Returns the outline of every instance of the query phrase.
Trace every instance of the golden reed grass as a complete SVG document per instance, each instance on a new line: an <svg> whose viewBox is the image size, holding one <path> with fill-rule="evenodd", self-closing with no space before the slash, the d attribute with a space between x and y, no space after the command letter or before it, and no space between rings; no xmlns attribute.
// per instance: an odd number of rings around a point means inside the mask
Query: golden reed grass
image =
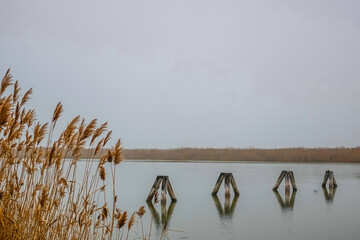
<svg viewBox="0 0 360 240"><path fill-rule="evenodd" d="M123 153L126 159L141 159L164 160L184 161L188 160L203 161L249 161L272 162L325 162L360 163L360 147L352 148L344 148L290 148L268 149L235 149L231 148L221 149L208 148L204 149L198 148L160 149L124 149Z"/></svg>
<svg viewBox="0 0 360 240"><path fill-rule="evenodd" d="M8 69L2 80L0 88L0 239L121 239L123 228L127 221L127 212L122 213L116 206L117 197L115 193L115 169L122 160L122 149L120 140L110 149L104 149L112 133L107 131L107 122L98 126L96 118L88 123L78 116L71 121L57 139L53 139L53 133L57 122L63 111L61 103L57 105L50 123L40 124L35 117L35 110L24 108L32 93L32 89L26 91L24 95L19 94L21 90L17 81L14 83ZM77 179L77 163L85 147L92 150L87 152L83 179ZM112 199L106 202L104 181L107 175L112 177ZM129 232L136 218L134 213L127 224ZM145 212L144 208L140 208L138 212L140 218ZM110 175L105 172L106 163L111 170ZM99 155L101 160L94 162L94 155ZM65 157L69 157L70 161L65 162ZM103 204L99 206L99 198Z"/></svg>

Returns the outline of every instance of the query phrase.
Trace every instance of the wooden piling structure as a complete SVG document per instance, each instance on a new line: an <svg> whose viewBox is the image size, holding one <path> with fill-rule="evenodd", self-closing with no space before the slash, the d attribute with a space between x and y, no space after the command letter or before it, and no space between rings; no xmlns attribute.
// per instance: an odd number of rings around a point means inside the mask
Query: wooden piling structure
<svg viewBox="0 0 360 240"><path fill-rule="evenodd" d="M273 190L277 190L281 183L284 178L285 178L285 192L290 191L290 181L293 189L293 191L297 191L297 189L294 176L293 171L289 171L283 170L280 175L274 187L273 186Z"/></svg>
<svg viewBox="0 0 360 240"><path fill-rule="evenodd" d="M216 183L212 192L212 195L216 195L218 192L223 181L224 181L225 193L225 197L229 197L230 195L230 184L232 187L235 195L239 195L239 191L236 184L235 180L232 174L233 173L220 173L219 177Z"/></svg>
<svg viewBox="0 0 360 240"><path fill-rule="evenodd" d="M161 201L165 203L166 203L166 194L169 193L169 195L172 201L177 201L177 199L174 192L169 180L169 177L167 176L157 176L153 185L146 200L146 201L151 202L157 190L159 189L161 183Z"/></svg>
<svg viewBox="0 0 360 240"><path fill-rule="evenodd" d="M337 185L333 171L327 170L325 173L324 178L322 183L322 187L326 187L326 184L329 179L329 188L332 189L337 187Z"/></svg>

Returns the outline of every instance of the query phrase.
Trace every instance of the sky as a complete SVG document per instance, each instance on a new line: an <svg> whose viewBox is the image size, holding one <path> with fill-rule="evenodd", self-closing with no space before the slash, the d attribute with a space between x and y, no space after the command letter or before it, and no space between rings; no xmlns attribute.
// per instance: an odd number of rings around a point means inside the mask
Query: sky
<svg viewBox="0 0 360 240"><path fill-rule="evenodd" d="M168 148L191 147L234 148L330 147L355 147L360 145L360 0L303 0L299 1L269 0L154 0L150 1L140 0L123 1L97 0L60 1L50 0L0 0L0 76L9 68L24 92L29 88L33 88L33 95L29 107L35 108L39 122L50 122L53 110L58 102L63 102L64 112L57 126L59 133L76 115L81 115L88 122L96 117L100 123L107 121L114 140L121 138L124 148Z"/></svg>

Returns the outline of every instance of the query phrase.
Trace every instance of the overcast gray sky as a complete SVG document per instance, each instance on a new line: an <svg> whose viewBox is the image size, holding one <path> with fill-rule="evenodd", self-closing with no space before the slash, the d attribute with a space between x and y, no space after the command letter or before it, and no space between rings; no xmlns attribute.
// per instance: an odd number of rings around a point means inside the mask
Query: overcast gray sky
<svg viewBox="0 0 360 240"><path fill-rule="evenodd" d="M14 78L19 80L23 90L33 87L34 92L31 104L37 111L37 117L42 122L49 121L56 103L61 101L65 107L60 127L64 127L72 118L79 114L89 121L93 118L109 122L109 128L113 130L113 138L121 138L125 148L215 147L313 147L360 146L360 1L334 0L269 1L191 0L162 0L100 1L0 0L0 72L2 76L10 66Z"/></svg>

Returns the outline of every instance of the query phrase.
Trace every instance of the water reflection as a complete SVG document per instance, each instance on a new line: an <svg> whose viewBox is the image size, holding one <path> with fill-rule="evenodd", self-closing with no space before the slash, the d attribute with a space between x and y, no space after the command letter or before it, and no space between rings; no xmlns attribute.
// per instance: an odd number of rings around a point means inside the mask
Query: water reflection
<svg viewBox="0 0 360 240"><path fill-rule="evenodd" d="M294 205L296 194L297 191L292 191L291 198L290 195L290 191L285 191L285 202L277 190L273 190L274 193L281 207L281 208L286 209L291 209L295 206Z"/></svg>
<svg viewBox="0 0 360 240"><path fill-rule="evenodd" d="M238 198L239 198L239 195L234 195L232 202L230 202L230 196L225 197L224 205L224 209L222 206L217 195L212 195L215 205L220 216L220 217L227 216L232 216L232 215L235 210Z"/></svg>
<svg viewBox="0 0 360 240"><path fill-rule="evenodd" d="M332 202L334 200L335 192L336 192L336 188L329 188L329 191L326 187L322 187L326 202Z"/></svg>
<svg viewBox="0 0 360 240"><path fill-rule="evenodd" d="M155 220L155 224L158 228L162 224L169 224L171 219L172 214L174 210L176 203L176 201L172 201L167 210L166 205L166 203L161 202L161 217L155 208L152 202L151 201L147 201L147 205L151 213L154 220Z"/></svg>

